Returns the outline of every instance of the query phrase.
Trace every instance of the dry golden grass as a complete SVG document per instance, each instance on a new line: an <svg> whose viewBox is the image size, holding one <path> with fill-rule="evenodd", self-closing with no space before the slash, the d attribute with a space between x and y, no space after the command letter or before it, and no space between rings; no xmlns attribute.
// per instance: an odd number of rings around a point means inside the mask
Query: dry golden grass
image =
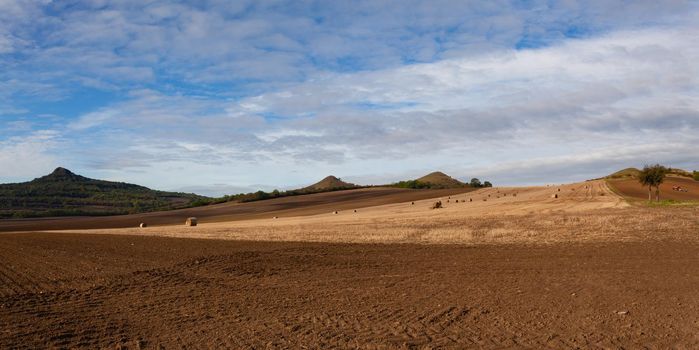
<svg viewBox="0 0 699 350"><path fill-rule="evenodd" d="M274 218L247 221L201 224L196 227L166 226L138 229L85 230L79 232L241 240L364 243L400 243L473 244L583 242L596 241L627 241L657 239L696 239L699 235L699 217L697 208L651 208L630 206L610 190L602 180L562 186L518 188L492 188L456 196L443 209L430 210L433 199L374 207L306 217ZM550 198L553 192L560 193L559 198Z"/></svg>
<svg viewBox="0 0 699 350"><path fill-rule="evenodd" d="M335 223L303 223L274 225L264 224L232 225L214 224L200 226L196 228L176 227L163 227L143 229L123 229L83 231L94 233L150 235L177 237L191 237L221 239L275 241L349 242L378 243L447 243L470 244L581 242L600 241L623 241L681 239L696 240L699 236L699 212L693 208L628 208L611 210L596 210L575 213L560 211L533 214L474 217L460 217L438 216L427 218L413 217L374 219Z"/></svg>

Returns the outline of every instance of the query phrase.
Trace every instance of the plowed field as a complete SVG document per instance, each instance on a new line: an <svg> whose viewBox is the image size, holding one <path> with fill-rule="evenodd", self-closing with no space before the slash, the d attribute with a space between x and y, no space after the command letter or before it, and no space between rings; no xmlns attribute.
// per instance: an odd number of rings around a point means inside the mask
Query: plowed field
<svg viewBox="0 0 699 350"><path fill-rule="evenodd" d="M699 201L699 182L688 178L668 176L660 187L660 200ZM648 188L641 185L635 177L630 179L610 180L609 183L618 193L626 197L631 198L644 200L648 200ZM652 189L652 199L656 199L655 189ZM683 190L673 190L673 187L679 187Z"/></svg>
<svg viewBox="0 0 699 350"><path fill-rule="evenodd" d="M278 243L56 233L0 234L0 348L274 348L438 348L442 347L519 348L699 348L699 245L694 241L611 242L534 245L519 244L466 246L459 245Z"/></svg>

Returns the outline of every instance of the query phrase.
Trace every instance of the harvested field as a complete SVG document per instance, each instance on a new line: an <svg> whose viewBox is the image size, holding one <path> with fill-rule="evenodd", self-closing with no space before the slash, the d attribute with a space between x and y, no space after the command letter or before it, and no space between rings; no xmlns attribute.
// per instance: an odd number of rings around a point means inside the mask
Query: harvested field
<svg viewBox="0 0 699 350"><path fill-rule="evenodd" d="M347 243L386 243L475 244L522 243L541 244L561 242L587 242L660 240L680 238L689 239L696 238L699 231L699 208L647 208L599 209L584 211L566 211L562 210L498 215L493 213L480 215L458 210L451 206L436 210L429 209L429 204L423 203L428 205L422 209L426 214L381 215L368 209L356 214L352 213L326 214L320 216L303 218L287 218L201 225L195 228L180 226L171 227L67 231L96 234L109 234L238 240L324 242Z"/></svg>
<svg viewBox="0 0 699 350"><path fill-rule="evenodd" d="M479 246L394 244L390 245L247 242L81 234L25 233L0 235L0 348L82 347L179 348L270 348L327 347L396 348L420 347L633 348L695 348L699 347L698 245L696 240L671 240L644 242L569 243L546 245L483 245Z"/></svg>
<svg viewBox="0 0 699 350"><path fill-rule="evenodd" d="M223 222L269 218L276 216L283 217L315 215L340 210L346 210L419 200L468 192L474 190L469 188L430 190L415 190L396 188L385 188L377 187L288 197L245 203L227 203L186 209L140 214L103 217L70 217L0 220L0 232L48 230L75 229L115 228L138 227L141 222L145 222L148 226L169 225L182 225L187 217L197 217L200 223Z"/></svg>
<svg viewBox="0 0 699 350"><path fill-rule="evenodd" d="M699 201L699 181L683 177L672 176L668 176L660 187L660 196L661 200L694 201ZM628 178L626 179L620 179L608 180L611 187L621 195L633 199L648 200L648 188L643 186L634 178ZM687 190L687 192L676 191L672 189L677 186ZM655 189L652 190L653 200L655 200Z"/></svg>
<svg viewBox="0 0 699 350"><path fill-rule="evenodd" d="M209 217L208 223L198 225L196 229L183 226L186 216L178 217L184 212L176 211L157 213L162 217L167 217L175 226L153 226L149 220L147 229L139 229L139 221L128 228L81 230L79 232L120 234L153 235L261 240L285 240L359 242L396 242L395 237L370 233L378 229L393 236L393 232L413 234L412 227L422 230L425 226L448 229L437 233L453 233L452 227L463 233L459 226L473 222L475 218L500 217L505 216L518 218L553 213L587 213L598 209L607 214L630 206L611 191L603 180L555 187L488 188L466 193L453 192L462 190L440 190L410 191L400 195L382 195L376 200L371 200L367 193L348 191L337 196L345 199L334 203L330 196L321 201L309 197L289 204L290 208L285 211L274 210L276 200L228 205L237 209L237 214L231 214L236 220L216 222L229 216ZM47 230L57 230L85 224L121 227L123 219L133 219L129 216L104 218L68 218L28 220L0 220L0 231L25 231L30 228L47 226ZM440 195L442 197L406 201L367 207L358 212L348 209L358 207L369 203L403 199L408 196ZM436 200L441 200L444 207L439 210L429 210ZM259 205L253 214L240 214L252 210L248 205ZM447 202L449 197L462 200L458 203ZM551 193L561 193L559 198L550 198ZM384 193L379 189L372 189L372 193ZM565 192L557 192L557 188L562 188ZM355 202L346 198L358 198ZM463 243L462 239L453 241ZM504 196L510 192L513 196ZM393 228L389 232L384 228ZM335 210L339 207L347 209Z"/></svg>
<svg viewBox="0 0 699 350"><path fill-rule="evenodd" d="M452 243L469 244L526 242L531 243L585 241L616 239L636 239L643 234L654 237L662 235L656 223L634 211L643 209L629 207L624 201L608 189L603 181L554 187L508 188L490 188L452 196L452 200L465 199L459 202L446 202L448 195L440 198L443 208L432 210L435 199L384 205L363 209L359 212L339 211L337 215L330 211L317 215L300 217L269 217L265 219L203 224L194 228L184 226L114 229L82 230L83 233L118 234L243 240L366 243ZM683 211L655 212L663 218L659 222L677 227L696 227L697 221L693 207ZM498 194L515 193L519 195L496 198ZM549 197L553 192L562 194L557 199ZM474 202L467 202L465 198L473 198ZM666 215L675 216L669 221Z"/></svg>
<svg viewBox="0 0 699 350"><path fill-rule="evenodd" d="M577 184L521 188L488 188L466 193L445 193L441 196L353 209L371 200L308 203L279 210L233 214L237 221L204 223L194 227L184 227L184 216L172 226L163 226L0 234L0 348L301 348L504 348L695 348L699 346L699 253L699 208L630 206L601 180ZM430 206L441 199L444 208L432 210Z"/></svg>

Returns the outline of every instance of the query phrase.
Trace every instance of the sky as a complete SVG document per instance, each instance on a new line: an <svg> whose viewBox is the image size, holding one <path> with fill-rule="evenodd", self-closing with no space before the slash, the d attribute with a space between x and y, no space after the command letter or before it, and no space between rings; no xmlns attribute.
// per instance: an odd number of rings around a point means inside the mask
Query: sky
<svg viewBox="0 0 699 350"><path fill-rule="evenodd" d="M654 163L693 170L699 165L699 1L656 1L468 1L300 1L0 0L0 182L28 181L62 166L89 177L141 184L156 189L194 192L214 196L262 189L291 188L312 183L330 174L358 184L379 184L414 178L438 169L467 182L473 176L500 186L572 182L603 176L622 168Z"/></svg>

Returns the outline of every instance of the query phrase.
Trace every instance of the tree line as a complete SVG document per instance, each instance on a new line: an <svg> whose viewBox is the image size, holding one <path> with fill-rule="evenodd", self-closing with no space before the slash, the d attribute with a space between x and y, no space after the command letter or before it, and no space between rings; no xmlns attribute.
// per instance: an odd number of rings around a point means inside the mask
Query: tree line
<svg viewBox="0 0 699 350"><path fill-rule="evenodd" d="M492 187L492 183L488 182L490 181L484 181L482 184L481 181L477 178L472 178L469 183L469 186L476 188L479 188Z"/></svg>

